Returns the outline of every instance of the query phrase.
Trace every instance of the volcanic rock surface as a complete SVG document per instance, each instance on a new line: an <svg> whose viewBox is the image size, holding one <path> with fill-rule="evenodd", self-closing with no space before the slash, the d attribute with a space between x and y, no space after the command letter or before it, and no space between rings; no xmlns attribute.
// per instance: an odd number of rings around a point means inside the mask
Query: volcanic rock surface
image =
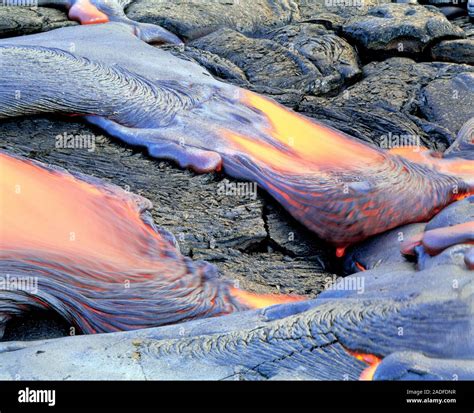
<svg viewBox="0 0 474 413"><path fill-rule="evenodd" d="M245 0L211 1L207 2L182 0L141 0L130 4L126 10L128 17L137 21L157 24L179 35L186 40L197 38L223 27L228 27L243 32L253 32L266 26L281 25L289 22L298 11L297 4L290 0Z"/></svg>
<svg viewBox="0 0 474 413"><path fill-rule="evenodd" d="M439 61L446 61L458 63L474 64L474 38L469 38L467 39L449 40L443 41L438 44L432 48L432 59Z"/></svg>
<svg viewBox="0 0 474 413"><path fill-rule="evenodd" d="M423 52L427 46L442 39L464 37L464 32L449 22L442 13L435 8L416 5L398 4L385 4L369 9L367 16L355 17L345 22L343 29L344 34L355 41L367 50L383 52L385 54L396 51L402 54L410 54Z"/></svg>
<svg viewBox="0 0 474 413"><path fill-rule="evenodd" d="M0 38L9 37L20 35L32 34L32 33L48 31L59 28L79 24L68 19L66 13L60 10L50 8L40 7L29 8L23 7L0 7Z"/></svg>
<svg viewBox="0 0 474 413"><path fill-rule="evenodd" d="M137 0L126 8L127 16L138 21L159 24L187 41L183 47L163 46L181 57L194 60L222 80L265 94L294 109L376 146L385 146L386 137L406 136L418 139L421 145L443 151L452 143L462 125L473 113L474 88L471 46L472 25L464 19L450 23L440 12L430 7L384 4L374 7L328 7L324 1L255 0L194 2L185 1ZM84 124L58 117L31 117L0 122L1 141L0 148L47 163L102 178L144 196L154 202L152 213L155 223L175 234L183 254L196 259L204 259L218 266L222 276L251 291L293 293L314 297L324 289L326 278L342 272L331 248L299 225L273 201L261 192L253 198L221 194L219 189L226 182L236 183L218 174L197 175L169 163L152 160L139 150L127 148ZM47 8L0 7L0 38L50 30L77 23L68 21L65 12ZM9 323L4 340L46 338L69 334L69 327L52 318L46 325L38 320L27 326L27 334L21 323ZM74 135L93 135L96 139L95 150L55 148L55 137L64 133ZM247 368L235 372L232 367L220 378L238 376L262 378L261 372ZM272 370L273 378L285 378L288 372ZM137 346L128 342L119 349L132 352ZM102 338L93 340L94 349L102 349ZM159 332L171 336L180 326ZM349 374L356 379L363 365Z"/></svg>

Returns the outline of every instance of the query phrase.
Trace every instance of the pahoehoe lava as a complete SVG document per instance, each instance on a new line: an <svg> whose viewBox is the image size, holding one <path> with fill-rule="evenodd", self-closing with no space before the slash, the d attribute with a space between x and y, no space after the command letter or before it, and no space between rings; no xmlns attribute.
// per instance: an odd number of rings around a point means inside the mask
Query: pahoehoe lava
<svg viewBox="0 0 474 413"><path fill-rule="evenodd" d="M346 252L343 265L348 276L333 282L314 300L302 301L297 297L257 295L238 290L219 278L216 268L207 262L191 260L180 253L173 235L157 227L149 215L150 201L97 179L0 152L0 203L2 219L0 243L0 275L3 282L36 279L37 286L0 289L0 336L6 321L33 308L53 310L84 333L100 334L26 343L0 343L0 379L210 379L226 380L297 379L462 380L474 378L473 301L472 274L474 267L474 169L472 133L474 118L463 126L455 143L443 154L416 147L384 151L296 113L263 96L217 81L199 66L144 43L180 43L180 39L160 27L129 20L121 9L128 1L104 3L94 0L58 1L40 0L40 4L69 5L69 16L85 24L110 22L99 26L66 28L43 34L0 40L0 118L51 113L78 116L129 145L144 147L151 157L169 160L200 173L222 170L232 177L255 181L283 206L290 214L320 237Z"/></svg>
<svg viewBox="0 0 474 413"><path fill-rule="evenodd" d="M57 168L52 169L30 160L19 158L0 152L0 208L2 219L0 229L0 272L2 276L2 287L0 291L0 323L34 309L54 310L82 333L95 333L136 329L181 322L186 320L220 315L251 308L233 297L231 283L219 280L216 268L202 261L194 261L182 255L176 247L173 235L155 226L148 211L151 207L151 201L94 178L81 175L73 175Z"/></svg>
<svg viewBox="0 0 474 413"><path fill-rule="evenodd" d="M325 240L342 247L403 224L425 221L446 205L473 192L473 161L460 158L443 159L440 154L391 153L365 144L340 132L301 116L268 99L242 89L218 81L193 62L182 60L139 40L130 26L119 22L93 26L78 26L40 34L0 41L0 68L3 74L0 84L0 118L46 113L63 113L83 116L86 120L131 145L144 146L152 157L175 160L181 167L189 167L199 172L222 169L232 177L254 180L277 200L298 220ZM21 71L10 70L21 61ZM74 53L69 50L74 43Z"/></svg>

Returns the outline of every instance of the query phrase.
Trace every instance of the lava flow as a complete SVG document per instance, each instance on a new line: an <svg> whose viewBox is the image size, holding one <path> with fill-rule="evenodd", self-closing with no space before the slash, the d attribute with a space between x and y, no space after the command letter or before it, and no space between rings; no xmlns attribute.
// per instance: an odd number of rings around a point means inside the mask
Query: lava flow
<svg viewBox="0 0 474 413"><path fill-rule="evenodd" d="M453 245L462 244L474 244L474 221L473 221L463 223L440 228L432 229L416 235L401 244L401 253L405 255L415 255L415 248L422 245L425 252L432 256L437 254Z"/></svg>
<svg viewBox="0 0 474 413"><path fill-rule="evenodd" d="M374 165L384 160L382 153L361 142L351 138L336 130L310 120L266 98L251 92L243 91L242 101L251 108L260 112L268 119L269 125L264 130L268 139L257 140L249 136L234 134L229 134L231 140L254 159L281 172L299 175L311 172L326 174L331 170L343 170L347 168L352 168L356 165Z"/></svg>
<svg viewBox="0 0 474 413"><path fill-rule="evenodd" d="M289 303L293 302L302 301L306 298L294 295L274 294L257 294L234 288L232 288L231 291L232 295L236 297L241 302L245 304L251 308L262 308L267 307L272 305Z"/></svg>
<svg viewBox="0 0 474 413"><path fill-rule="evenodd" d="M77 21L84 25L89 24L94 24L107 23L109 20L108 16L102 12L94 5L88 0L76 0L72 5L69 11L68 15L71 20Z"/></svg>
<svg viewBox="0 0 474 413"><path fill-rule="evenodd" d="M428 220L448 204L472 193L474 189L474 161L456 158L444 159L438 154L420 150L413 156L406 155L408 151L384 151L357 140L341 132L304 117L268 99L248 91L241 91L240 102L252 111L251 121L240 125L239 129L230 127L220 131L225 140L229 154L223 155L223 169L234 177L254 180L284 206L295 218L322 238L338 247L337 254L342 256L347 246L371 236L404 224Z"/></svg>
<svg viewBox="0 0 474 413"><path fill-rule="evenodd" d="M151 206L150 201L94 178L72 175L62 170L51 169L32 161L11 156L0 152L0 247L1 251L0 274L13 274L17 277L34 277L38 284L38 291L29 295L24 291L0 291L0 315L18 314L33 306L55 310L86 333L136 329L174 323L190 319L221 315L245 309L260 307L296 299L292 297L250 294L230 287L228 283L214 276L216 269L209 264L183 257L176 248L169 233L155 228L146 212Z"/></svg>
<svg viewBox="0 0 474 413"><path fill-rule="evenodd" d="M347 350L352 356L361 361L369 365L368 367L364 369L359 377L359 380L364 381L369 381L373 380L373 377L378 366L382 360L382 359L372 354L358 352Z"/></svg>

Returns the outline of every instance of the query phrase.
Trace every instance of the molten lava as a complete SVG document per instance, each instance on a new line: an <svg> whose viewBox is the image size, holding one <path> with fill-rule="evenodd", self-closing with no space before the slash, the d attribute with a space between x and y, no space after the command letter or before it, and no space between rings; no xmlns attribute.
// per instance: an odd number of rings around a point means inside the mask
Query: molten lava
<svg viewBox="0 0 474 413"><path fill-rule="evenodd" d="M405 255L415 255L415 248L418 246L423 246L425 252L432 256L436 255L453 245L460 244L474 244L474 221L472 221L463 223L440 228L432 229L415 235L401 244L401 253Z"/></svg>
<svg viewBox="0 0 474 413"><path fill-rule="evenodd" d="M239 128L220 129L226 145L223 161L223 170L237 178L254 180L284 206L287 211L308 228L337 247L337 257L343 256L345 248L368 237L407 223L423 222L429 219L451 202L474 193L474 161L456 158L444 159L438 154L420 148L386 151L373 147L331 128L304 117L264 97L242 90L238 101L252 111L251 122L242 123Z"/></svg>
<svg viewBox="0 0 474 413"><path fill-rule="evenodd" d="M36 164L0 154L1 227L0 248L20 254L32 251L39 255L47 254L53 252L72 259L76 262L89 265L91 261L116 269L130 268L151 269L163 259L170 259L159 252L168 250L172 247L150 227L144 223L136 206L136 199L132 197L125 197L118 192L114 194L103 188L76 178L69 174L43 168ZM184 272L184 264L180 264L180 270Z"/></svg>
<svg viewBox="0 0 474 413"><path fill-rule="evenodd" d="M336 247L336 251L335 253L337 258L341 258L345 255L346 249L346 247L338 247L337 249Z"/></svg>
<svg viewBox="0 0 474 413"><path fill-rule="evenodd" d="M262 308L267 307L272 305L289 303L293 302L302 301L307 298L299 296L294 295L274 294L258 294L245 291L234 288L231 289L231 294L241 302L251 308Z"/></svg>
<svg viewBox="0 0 474 413"><path fill-rule="evenodd" d="M471 221L443 228L433 229L425 232L423 236L422 243L426 252L431 255L435 255L447 248L453 245L460 244L474 244L474 221Z"/></svg>
<svg viewBox="0 0 474 413"><path fill-rule="evenodd" d="M91 24L96 24L105 23L109 22L109 18L94 5L88 0L76 0L69 10L68 16L71 20L75 20L79 22L84 25Z"/></svg>
<svg viewBox="0 0 474 413"><path fill-rule="evenodd" d="M397 155L409 160L414 163L427 166L444 174L461 177L469 186L471 190L466 193L460 193L455 198L455 200L460 200L474 193L474 161L460 158L444 159L441 153L431 151L425 148L411 147L402 147L388 150L391 155Z"/></svg>
<svg viewBox="0 0 474 413"><path fill-rule="evenodd" d="M145 211L152 206L149 201L93 178L77 177L63 171L47 168L34 162L0 153L0 273L16 274L23 277L34 275L38 280L38 293L25 296L25 292L8 293L6 297L0 293L0 314L20 314L28 305L56 310L83 331L88 333L135 329L179 322L189 319L222 315L240 310L297 300L293 297L250 294L230 287L228 283L214 276L215 269L207 263L191 260L181 255L171 240L171 235L154 227Z"/></svg>
<svg viewBox="0 0 474 413"><path fill-rule="evenodd" d="M383 161L383 156L377 151L365 144L354 139L347 139L345 135L335 130L312 121L266 98L250 92L242 92L242 101L250 107L262 113L268 121L268 125L264 129L267 136L271 136L271 140L257 140L252 137L227 133L231 141L258 162L282 172L298 175L308 172L319 172L325 174L330 169L336 169L353 168L355 164L365 165L376 164Z"/></svg>
<svg viewBox="0 0 474 413"><path fill-rule="evenodd" d="M376 370L382 359L372 354L364 353L357 352L348 350L351 355L357 359L369 365L366 369L363 370L358 380L365 381L369 381L373 380L373 377Z"/></svg>
<svg viewBox="0 0 474 413"><path fill-rule="evenodd" d="M361 271L366 271L366 269L360 262L356 261L355 260L355 265L358 270Z"/></svg>

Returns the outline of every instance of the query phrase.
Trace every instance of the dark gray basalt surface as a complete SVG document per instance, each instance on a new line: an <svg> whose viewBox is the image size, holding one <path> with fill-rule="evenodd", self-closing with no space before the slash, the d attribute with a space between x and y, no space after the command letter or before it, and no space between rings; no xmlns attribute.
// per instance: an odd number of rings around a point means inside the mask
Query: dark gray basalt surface
<svg viewBox="0 0 474 413"><path fill-rule="evenodd" d="M247 254L234 249L194 249L193 258L205 260L218 266L226 277L236 280L235 287L249 287L254 291L261 293L267 292L271 289L286 294L294 294L314 296L323 290L327 277L332 277L324 268L328 258L324 254L320 257L310 259L302 257L293 257L276 252L263 252L251 254ZM245 279L242 281L242 274L245 274Z"/></svg>
<svg viewBox="0 0 474 413"><path fill-rule="evenodd" d="M474 116L474 70L465 71L453 76L443 76L435 79L422 89L420 109L425 117L432 122L440 124L451 131L457 133L464 123L469 119Z"/></svg>
<svg viewBox="0 0 474 413"><path fill-rule="evenodd" d="M459 63L474 64L474 38L467 38L469 39L464 39L443 41L438 44L432 48L431 53L433 60L444 61Z"/></svg>
<svg viewBox="0 0 474 413"><path fill-rule="evenodd" d="M441 12L435 8L416 5L396 4L385 4L369 9L367 16L357 16L345 22L343 29L344 35L355 41L365 49L371 51L377 51L385 54L393 52L403 55L423 52L427 46L437 41L449 38L459 38L465 35L463 31L449 22Z"/></svg>
<svg viewBox="0 0 474 413"><path fill-rule="evenodd" d="M264 27L284 24L292 20L293 16L298 14L297 3L291 0L243 0L213 1L205 2L201 1L175 0L138 0L129 5L126 11L129 18L137 21L157 24L173 32L186 40L195 39L223 27L229 27L244 32L252 32Z"/></svg>
<svg viewBox="0 0 474 413"><path fill-rule="evenodd" d="M395 135L418 136L422 144L433 149L444 150L453 142L460 127L473 113L471 102L474 98L471 79L474 72L473 66L444 63L419 63L407 58L391 58L381 62L372 62L363 67L363 79L349 87L333 98L325 98L306 96L298 109L318 119L324 119L333 126L366 141L380 145L383 136Z"/></svg>
<svg viewBox="0 0 474 413"><path fill-rule="evenodd" d="M371 8L383 4L390 3L390 0L312 0L297 0L299 13L298 18L301 21L327 21L336 26L343 23L347 19L358 16L365 16Z"/></svg>
<svg viewBox="0 0 474 413"><path fill-rule="evenodd" d="M3 337L0 341L28 341L39 340L45 338L57 338L70 335L73 330L69 324L57 314L53 312L37 311L39 312L29 313L24 316L15 318L9 321L6 326Z"/></svg>
<svg viewBox="0 0 474 413"><path fill-rule="evenodd" d="M66 13L63 11L50 8L40 7L27 8L27 7L0 7L0 38L21 35L32 34L32 33L48 31L59 28L79 24L68 20Z"/></svg>
<svg viewBox="0 0 474 413"><path fill-rule="evenodd" d="M259 32L269 27L282 26L290 22L320 21L335 28L341 28L346 19L358 15L365 15L370 7L382 3L386 3L390 0L373 0L361 2L357 0L347 1L348 7L340 0L310 0L222 0L205 2L196 0L136 0L125 9L129 18L142 22L153 23L160 25L173 32L186 40L192 40L210 33L224 27L233 29L244 33Z"/></svg>
<svg viewBox="0 0 474 413"><path fill-rule="evenodd" d="M296 51L314 64L324 76L342 77L343 80L350 80L360 74L359 60L355 49L345 40L337 35L332 31L327 29L322 25L310 23L298 23L296 24L290 24L277 29L269 30L264 36L273 40L281 44L292 51Z"/></svg>
<svg viewBox="0 0 474 413"><path fill-rule="evenodd" d="M215 54L229 61L241 69L249 82L280 89L294 89L309 93L316 79L322 79L322 73L305 57L291 51L278 43L268 39L254 39L231 29L221 29L190 43L190 46Z"/></svg>
<svg viewBox="0 0 474 413"><path fill-rule="evenodd" d="M191 48L190 56L216 74L230 80L247 82L255 87L265 87L273 89L271 94L286 92L301 94L324 94L338 89L360 73L358 58L353 48L343 39L320 25L306 23L289 25L279 29L269 31L258 37L251 37L230 29L221 29L189 43L185 51Z"/></svg>

